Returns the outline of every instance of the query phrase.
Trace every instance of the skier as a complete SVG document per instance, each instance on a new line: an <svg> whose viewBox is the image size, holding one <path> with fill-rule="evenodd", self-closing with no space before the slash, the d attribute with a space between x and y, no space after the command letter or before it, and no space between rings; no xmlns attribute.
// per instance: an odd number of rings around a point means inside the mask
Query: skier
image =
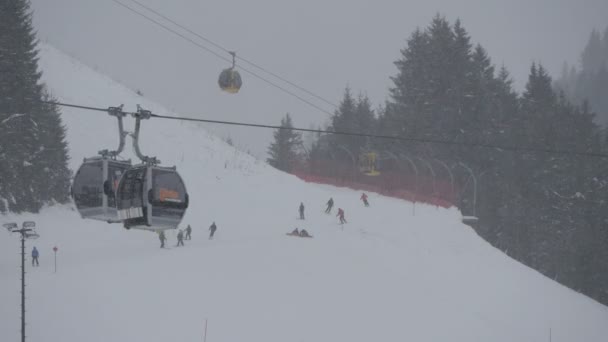
<svg viewBox="0 0 608 342"><path fill-rule="evenodd" d="M213 222L209 229L210 233L209 238L210 240L213 239L215 231L217 230L217 226L216 226L215 222Z"/></svg>
<svg viewBox="0 0 608 342"><path fill-rule="evenodd" d="M177 246L184 246L183 239L184 235L183 234L183 230L179 230L178 235L177 233L177 237L178 243L177 241Z"/></svg>
<svg viewBox="0 0 608 342"><path fill-rule="evenodd" d="M340 224L343 224L348 222L345 219L345 214L343 209L341 208L338 209L338 214L335 216L338 216L340 220Z"/></svg>
<svg viewBox="0 0 608 342"><path fill-rule="evenodd" d="M363 202L365 206L365 207L369 207L368 196L364 193L363 192L360 198Z"/></svg>
<svg viewBox="0 0 608 342"><path fill-rule="evenodd" d="M301 203L299 207L299 209L300 219L303 220L305 219L304 214L305 207L304 206L302 202Z"/></svg>
<svg viewBox="0 0 608 342"><path fill-rule="evenodd" d="M325 213L329 214L331 211L333 207L334 203L333 198L330 198L328 202L327 203L327 207L325 211Z"/></svg>
<svg viewBox="0 0 608 342"><path fill-rule="evenodd" d="M33 247L31 254L32 258L32 266L39 266L38 257L39 257L39 253L36 247Z"/></svg>
<svg viewBox="0 0 608 342"><path fill-rule="evenodd" d="M164 231L160 231L159 233L159 237L161 244L160 248L164 248L165 246L166 237L164 233Z"/></svg>
<svg viewBox="0 0 608 342"><path fill-rule="evenodd" d="M190 225L188 225L186 229L186 234L185 239L187 240L191 240L191 233L192 229Z"/></svg>

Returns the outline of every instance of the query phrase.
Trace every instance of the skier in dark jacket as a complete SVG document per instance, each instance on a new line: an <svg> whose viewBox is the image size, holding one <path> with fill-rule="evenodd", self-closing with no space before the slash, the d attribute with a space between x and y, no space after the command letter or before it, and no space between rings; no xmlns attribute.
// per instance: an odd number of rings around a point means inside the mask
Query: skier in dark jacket
<svg viewBox="0 0 608 342"><path fill-rule="evenodd" d="M159 234L159 239L161 243L161 244L160 248L164 248L165 246L166 237L164 233L164 231L160 231Z"/></svg>
<svg viewBox="0 0 608 342"><path fill-rule="evenodd" d="M302 202L301 203L299 207L299 209L300 219L303 220L305 219L304 212L305 208Z"/></svg>
<svg viewBox="0 0 608 342"><path fill-rule="evenodd" d="M369 207L368 197L367 194L363 193L362 194L360 198L363 202L365 206L365 207Z"/></svg>
<svg viewBox="0 0 608 342"><path fill-rule="evenodd" d="M39 257L39 253L36 247L33 247L31 254L32 258L32 266L39 266L38 257Z"/></svg>
<svg viewBox="0 0 608 342"><path fill-rule="evenodd" d="M186 229L185 241L186 240L191 240L191 233L192 229L190 225L188 225Z"/></svg>
<svg viewBox="0 0 608 342"><path fill-rule="evenodd" d="M209 229L210 233L209 238L210 240L213 239L215 231L217 230L217 226L216 226L215 222L213 222Z"/></svg>
<svg viewBox="0 0 608 342"><path fill-rule="evenodd" d="M183 239L184 237L183 230L179 230L178 235L177 233L177 237L178 243L177 241L177 246L184 246Z"/></svg>
<svg viewBox="0 0 608 342"><path fill-rule="evenodd" d="M345 214L343 209L339 208L338 210L338 214L335 216L338 216L340 220L340 224L343 224L348 222L345 219Z"/></svg>
<svg viewBox="0 0 608 342"><path fill-rule="evenodd" d="M334 203L333 198L330 198L328 202L327 203L327 207L325 211L325 213L329 214L331 211L333 207Z"/></svg>

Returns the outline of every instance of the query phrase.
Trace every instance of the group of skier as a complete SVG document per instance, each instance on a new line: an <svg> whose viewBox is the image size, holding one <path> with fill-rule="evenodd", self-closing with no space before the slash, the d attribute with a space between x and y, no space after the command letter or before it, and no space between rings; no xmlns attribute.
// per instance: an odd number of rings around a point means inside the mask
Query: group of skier
<svg viewBox="0 0 608 342"><path fill-rule="evenodd" d="M184 240L191 240L192 227L189 224L185 229L185 236L183 228L179 230L177 236L177 243L176 247L184 246ZM293 231L287 234L291 236L306 237L313 237L304 229L295 228ZM341 225L348 223L345 217L345 212L342 208L338 208L337 216ZM163 230L158 233L158 234L161 245L160 248L165 248L165 243L167 238ZM212 240L217 229L217 226L214 221L209 228L209 239ZM333 208L334 204L333 198L330 198L326 204L327 206L325 212L326 214L330 214ZM299 206L299 217L301 220L305 220L305 207L302 201ZM365 206L369 208L368 195L363 192L360 198ZM37 261L37 250L32 251L32 262ZM34 257L34 252L36 253L36 257Z"/></svg>
<svg viewBox="0 0 608 342"><path fill-rule="evenodd" d="M185 229L185 237L184 234L184 230L180 229L177 235L177 243L176 247L180 246L184 246L184 240L191 240L192 227L189 224ZM161 244L160 248L165 248L165 243L167 239L164 231L160 231L158 234ZM217 229L217 226L214 221L209 228L210 235L209 233L209 239L212 240Z"/></svg>
<svg viewBox="0 0 608 342"><path fill-rule="evenodd" d="M302 229L300 232L297 227L291 232L286 235L294 236L307 237L311 237L306 230ZM338 212L336 216L339 220L340 224L348 223L345 217L345 212L342 208L338 208ZM334 201L331 197L326 204L326 208L325 213L330 215L334 205ZM301 220L305 220L305 207L302 201L299 207L299 217ZM370 206L368 199L368 195L366 193L362 193L360 199L363 203L366 208ZM307 236L302 236L303 233Z"/></svg>

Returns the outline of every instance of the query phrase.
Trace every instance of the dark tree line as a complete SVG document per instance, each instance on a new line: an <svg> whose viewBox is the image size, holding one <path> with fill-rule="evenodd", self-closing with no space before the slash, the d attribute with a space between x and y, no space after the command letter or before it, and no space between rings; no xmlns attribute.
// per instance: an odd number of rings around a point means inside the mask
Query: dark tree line
<svg viewBox="0 0 608 342"><path fill-rule="evenodd" d="M41 74L38 70L37 63L36 37L33 29L29 1L22 0L0 1L0 213L13 212L37 212L44 204L67 202L70 174L67 165L68 158L65 128L61 122L58 108L39 102L52 99L40 81Z"/></svg>
<svg viewBox="0 0 608 342"><path fill-rule="evenodd" d="M336 130L460 142L466 145L450 144L408 143L348 136L318 136L308 154L310 159L322 159L331 154L348 158L339 146L345 146L356 155L366 151L388 151L439 159L451 165L462 162L472 168L478 179L476 215L480 220L473 226L479 235L510 256L548 276L603 303L608 303L608 159L571 153L548 153L552 150L608 153L608 146L589 103L554 89L552 79L541 63L532 64L525 89L520 95L514 90L508 71L503 67L496 69L482 45L474 45L460 21L450 24L444 17L436 16L427 28L417 30L410 36L397 61L389 101L374 113L366 97L354 98L348 88L331 121L329 129ZM472 190L466 171L454 170L461 193L457 204L465 216L473 213ZM499 146L515 147L519 149L504 149ZM489 149L481 145L498 146Z"/></svg>
<svg viewBox="0 0 608 342"><path fill-rule="evenodd" d="M580 103L586 100L597 114L595 121L599 124L604 126L608 125L608 87L608 26L603 33L593 30L590 36L587 44L581 55L579 68L565 64L560 77L555 83L556 87L564 92L568 99L576 103Z"/></svg>

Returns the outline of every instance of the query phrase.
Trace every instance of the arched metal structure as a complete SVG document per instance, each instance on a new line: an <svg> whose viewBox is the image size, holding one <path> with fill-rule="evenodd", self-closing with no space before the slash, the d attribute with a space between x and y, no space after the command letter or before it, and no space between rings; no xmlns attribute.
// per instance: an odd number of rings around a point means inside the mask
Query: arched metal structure
<svg viewBox="0 0 608 342"><path fill-rule="evenodd" d="M349 156L352 162L353 170L353 179L356 179L357 171L357 161L354 155L349 149L342 145L339 145L338 148L346 152Z"/></svg>
<svg viewBox="0 0 608 342"><path fill-rule="evenodd" d="M354 155L349 149L342 145L339 145L338 148L346 152L349 156L350 157L354 167L356 168L357 164L356 159L354 156Z"/></svg>
<svg viewBox="0 0 608 342"><path fill-rule="evenodd" d="M437 194L436 185L436 174L430 162L423 158L416 156L414 158L419 160L427 166L427 167L430 171L432 177L433 195L435 195Z"/></svg>
<svg viewBox="0 0 608 342"><path fill-rule="evenodd" d="M415 172L415 181L414 190L413 211L413 215L415 215L415 207L417 199L418 191L418 184L419 172L417 167L415 163L410 157L403 153L402 153L398 155L400 156L402 160L406 160Z"/></svg>
<svg viewBox="0 0 608 342"><path fill-rule="evenodd" d="M451 190L450 196L453 197L454 197L455 188L454 187L454 177L452 172L449 166L444 162L439 159L435 158L431 159L433 160L445 168L446 172L447 171L450 178Z"/></svg>
<svg viewBox="0 0 608 342"><path fill-rule="evenodd" d="M451 167L459 166L466 170L469 174L469 178L468 178L462 191L464 191L469 180L469 179L473 181L473 202L472 215L463 215L462 222L469 225L478 222L478 218L476 215L477 188L477 179L472 169L462 162L458 162Z"/></svg>

